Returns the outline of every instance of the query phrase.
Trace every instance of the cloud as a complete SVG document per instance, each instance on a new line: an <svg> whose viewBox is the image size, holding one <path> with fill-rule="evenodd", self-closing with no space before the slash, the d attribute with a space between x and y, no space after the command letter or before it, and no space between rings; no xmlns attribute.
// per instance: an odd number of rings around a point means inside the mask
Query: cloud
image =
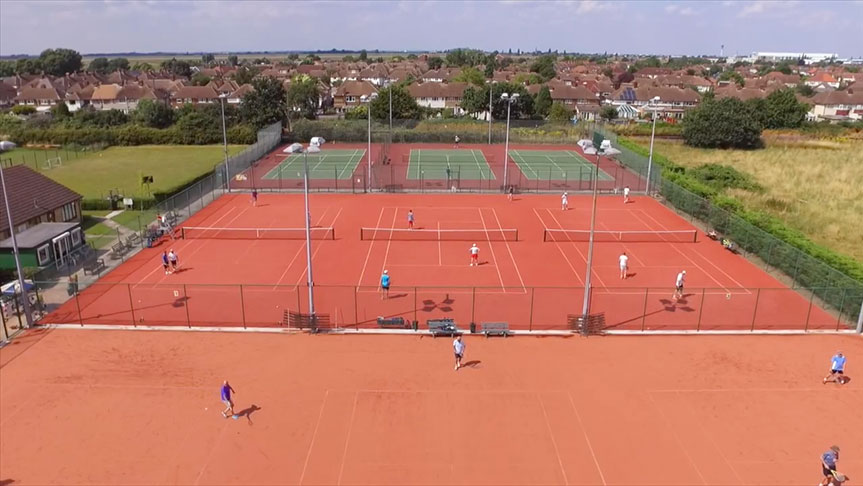
<svg viewBox="0 0 863 486"><path fill-rule="evenodd" d="M744 6L743 7L738 14L738 17L747 17L770 13L771 14L781 14L790 12L790 7L794 6L800 2L793 0L778 1L768 0L756 0L756 1L740 3Z"/></svg>
<svg viewBox="0 0 863 486"><path fill-rule="evenodd" d="M673 3L665 6L664 11L670 14L675 14L683 16L691 16L697 13L694 9L689 6L683 6L679 4Z"/></svg>

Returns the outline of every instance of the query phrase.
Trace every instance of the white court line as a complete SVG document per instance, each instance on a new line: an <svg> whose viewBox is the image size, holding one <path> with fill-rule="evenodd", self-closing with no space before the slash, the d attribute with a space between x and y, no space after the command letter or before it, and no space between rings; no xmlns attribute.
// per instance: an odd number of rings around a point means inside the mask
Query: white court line
<svg viewBox="0 0 863 486"><path fill-rule="evenodd" d="M647 268L642 260L638 258L636 254L630 251L626 244L621 242L625 252L632 254L633 258L636 262L640 268ZM598 222L602 227L609 231L614 231L609 228L602 222ZM619 269L619 263L618 266Z"/></svg>
<svg viewBox="0 0 863 486"><path fill-rule="evenodd" d="M290 270L298 257L301 253L305 245L303 244L298 247L298 248L283 272L280 276L276 283L273 287L273 291L277 290L278 286L280 285L282 280ZM320 224L323 220L325 215L329 212L330 208L328 205L320 216L318 220L317 224Z"/></svg>
<svg viewBox="0 0 863 486"><path fill-rule="evenodd" d="M316 438L323 413L326 402L329 394L329 388L325 393L324 399L323 399L319 413L319 416L316 423L304 463L300 478L297 484L302 485L303 481L311 454Z"/></svg>
<svg viewBox="0 0 863 486"><path fill-rule="evenodd" d="M559 227L561 229L565 229L563 225L559 221L551 210L547 208L547 211L552 218ZM587 260L586 256L582 253L578 246L578 245L573 244L573 246L586 264ZM599 282L603 287L607 286L600 276L597 272L593 271L593 273L596 277Z"/></svg>
<svg viewBox="0 0 863 486"><path fill-rule="evenodd" d="M702 267L695 262L695 261L672 244L671 247L708 276L719 286L727 290L729 288L721 283ZM666 230L668 229L667 227L651 216L647 213L640 209L637 209L632 212L635 217L645 223L648 227L651 226L641 218L637 216L636 211L651 219L662 228ZM710 261L705 259L714 267L740 287L745 289L745 286L743 285ZM700 252L697 252L700 256ZM752 293L747 290L747 292Z"/></svg>
<svg viewBox="0 0 863 486"><path fill-rule="evenodd" d="M585 282L584 281L574 267L566 254L562 249L560 245L555 245L559 251L581 284L583 286ZM539 213L535 207L533 210L540 221L543 228L546 228L546 225L542 217Z"/></svg>
<svg viewBox="0 0 863 486"><path fill-rule="evenodd" d="M487 237L487 240L491 255L495 265L494 265L497 272L502 289L506 288L503 281L499 266L498 266L496 257L494 251L493 245L491 241L488 233L488 229L484 221L481 209L477 208L481 221ZM477 266L479 263L477 261Z"/></svg>
<svg viewBox="0 0 863 486"><path fill-rule="evenodd" d="M375 241L378 241L374 238L370 243L366 258L365 259L357 285L357 287L362 287L362 281ZM380 224L383 214L385 208L383 206L380 210L378 219L376 224L376 228L380 227Z"/></svg>
<svg viewBox="0 0 863 486"><path fill-rule="evenodd" d="M440 266L444 265L442 263L442 248L440 234L440 221L437 222L438 238L438 247L439 261L438 265Z"/></svg>
<svg viewBox="0 0 863 486"><path fill-rule="evenodd" d="M730 470L734 473L740 484L746 484L742 477L741 477L723 452L714 438L713 434L709 433L702 420L697 420L698 424L705 436L707 436L711 443ZM688 407L696 416L700 415L695 407L688 401L684 400Z"/></svg>
<svg viewBox="0 0 863 486"><path fill-rule="evenodd" d="M389 238L387 242L385 253L380 273L382 273L386 268L386 266L388 255L392 241L392 238ZM397 218L398 212L399 207L396 207L393 216L393 220L390 227L391 229L395 229L395 223Z"/></svg>
<svg viewBox="0 0 863 486"><path fill-rule="evenodd" d="M332 222L329 226L334 227L337 220L343 210L343 207L340 207L337 213ZM303 278L307 272L309 268L304 268L302 273L299 277L295 286L299 286L301 283ZM316 258L317 253L323 245L318 244L312 253L312 259L314 262L315 256Z"/></svg>
<svg viewBox="0 0 863 486"><path fill-rule="evenodd" d="M349 443L351 436L355 420L355 416L358 400L359 392L355 392L355 398L353 406L344 448L341 462L339 475L337 485L341 485L347 454Z"/></svg>
<svg viewBox="0 0 863 486"><path fill-rule="evenodd" d="M690 464L695 470L701 480L702 484L706 485L708 484L704 477L682 442L674 426L670 421L662 408L655 400L654 396L648 393L647 395L650 399L654 406L666 423L666 425L671 432L678 446L683 452Z"/></svg>
<svg viewBox="0 0 863 486"><path fill-rule="evenodd" d="M567 477L556 441L550 423L549 423L547 411L541 396L537 393L536 395L542 409L547 430L551 439L552 443L558 462L561 472L563 476L565 485L569 485L568 477Z"/></svg>
<svg viewBox="0 0 863 486"><path fill-rule="evenodd" d="M518 267L517 262L512 252L508 241L505 240L504 242L512 261L523 290L527 291L523 279ZM497 222L499 228L503 228L495 208L491 208Z"/></svg>
<svg viewBox="0 0 863 486"><path fill-rule="evenodd" d="M582 418L575 405L570 392L567 392L568 397L574 413L579 424L579 426L583 433L583 436L591 454L593 460L601 479L603 486L607 485L604 475L597 459L596 455L586 431Z"/></svg>

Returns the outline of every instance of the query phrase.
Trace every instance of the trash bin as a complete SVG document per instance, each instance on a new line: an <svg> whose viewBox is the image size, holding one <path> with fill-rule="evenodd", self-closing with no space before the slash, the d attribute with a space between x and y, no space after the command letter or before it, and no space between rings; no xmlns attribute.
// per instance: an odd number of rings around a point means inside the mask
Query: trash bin
<svg viewBox="0 0 863 486"><path fill-rule="evenodd" d="M476 324L473 322L471 322L469 326L470 330L471 335L472 334L476 333Z"/></svg>
<svg viewBox="0 0 863 486"><path fill-rule="evenodd" d="M415 331L419 330L418 329L418 321L414 320L412 323L412 329Z"/></svg>

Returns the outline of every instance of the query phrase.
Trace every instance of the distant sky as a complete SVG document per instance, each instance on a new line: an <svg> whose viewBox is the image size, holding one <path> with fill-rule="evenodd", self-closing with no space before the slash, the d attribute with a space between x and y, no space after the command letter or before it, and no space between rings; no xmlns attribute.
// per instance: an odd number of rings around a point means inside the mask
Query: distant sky
<svg viewBox="0 0 863 486"><path fill-rule="evenodd" d="M105 52L317 50L322 49L440 50L468 46L486 50L557 50L561 51L678 54L718 54L723 43L726 55L745 54L755 51L835 52L842 57L863 57L863 1L558 1L324 1L228 1L94 0L90 1L0 0L0 55L37 54L46 48L67 47L83 53Z"/></svg>

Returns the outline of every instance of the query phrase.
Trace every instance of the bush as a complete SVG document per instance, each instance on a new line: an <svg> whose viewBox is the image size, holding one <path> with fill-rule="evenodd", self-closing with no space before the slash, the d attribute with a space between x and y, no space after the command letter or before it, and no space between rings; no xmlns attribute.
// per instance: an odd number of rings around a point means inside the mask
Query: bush
<svg viewBox="0 0 863 486"><path fill-rule="evenodd" d="M12 107L11 112L16 115L30 115L36 113L36 108L32 106L26 105L17 105Z"/></svg>
<svg viewBox="0 0 863 486"><path fill-rule="evenodd" d="M202 130L198 128L182 129L176 126L166 129L158 129L132 125L102 129L96 128L76 128L58 127L43 129L36 129L24 127L13 128L6 130L10 140L20 145L31 143L40 143L64 145L92 146L97 145L105 146L118 145L123 146L150 145L217 144L223 141L221 130ZM237 125L227 131L229 144L250 144L256 141L257 133L253 128L246 125Z"/></svg>
<svg viewBox="0 0 863 486"><path fill-rule="evenodd" d="M750 109L745 103L735 98L727 98L716 101L708 101L693 109L688 113L683 123L683 137L686 144L694 147L709 148L729 148L752 149L761 147L761 127L759 122L753 119Z"/></svg>
<svg viewBox="0 0 863 486"><path fill-rule="evenodd" d="M732 167L716 164L705 164L687 171L686 174L693 177L703 183L720 191L727 188L731 188L742 189L750 191L760 192L764 189L753 180L750 175L741 172Z"/></svg>

